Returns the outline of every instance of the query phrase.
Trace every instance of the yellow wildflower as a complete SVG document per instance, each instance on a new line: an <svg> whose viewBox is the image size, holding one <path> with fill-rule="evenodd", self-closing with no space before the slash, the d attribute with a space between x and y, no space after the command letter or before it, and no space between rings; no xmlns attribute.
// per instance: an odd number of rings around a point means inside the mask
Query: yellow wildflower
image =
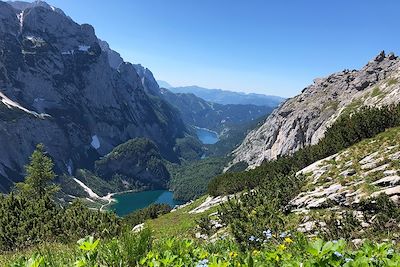
<svg viewBox="0 0 400 267"><path fill-rule="evenodd" d="M254 255L252 256L256 256L260 254L260 251L256 250L254 250L252 254Z"/></svg>
<svg viewBox="0 0 400 267"><path fill-rule="evenodd" d="M275 260L278 261L280 260L279 255L276 255Z"/></svg>
<svg viewBox="0 0 400 267"><path fill-rule="evenodd" d="M285 250L286 248L287 247L283 244L280 244L278 247L279 250Z"/></svg>
<svg viewBox="0 0 400 267"><path fill-rule="evenodd" d="M289 244L292 243L293 243L293 241L290 237L286 237L284 240L284 242Z"/></svg>
<svg viewBox="0 0 400 267"><path fill-rule="evenodd" d="M230 251L229 256L233 258L237 257L238 254L235 252L231 252Z"/></svg>

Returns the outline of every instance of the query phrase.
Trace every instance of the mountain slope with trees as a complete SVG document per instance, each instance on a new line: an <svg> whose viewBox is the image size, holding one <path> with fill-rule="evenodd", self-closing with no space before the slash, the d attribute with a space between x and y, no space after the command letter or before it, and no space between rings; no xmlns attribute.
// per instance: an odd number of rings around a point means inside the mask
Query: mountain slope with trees
<svg viewBox="0 0 400 267"><path fill-rule="evenodd" d="M146 93L147 89L134 65L124 62L116 70L112 66L115 62L111 62L107 52L102 49L103 43L96 37L93 27L87 24L79 25L62 12L41 1L30 4L0 2L0 91L0 113L1 119L0 142L4 152L0 154L0 191L9 191L14 182L19 182L23 176L23 167L36 144L43 143L54 160L56 173L73 174L76 169L84 168L92 170L96 159L107 154L116 146L133 138L144 137L156 143L163 157L172 161L179 161L174 149L177 138L184 138L189 132L175 109L159 97Z"/></svg>

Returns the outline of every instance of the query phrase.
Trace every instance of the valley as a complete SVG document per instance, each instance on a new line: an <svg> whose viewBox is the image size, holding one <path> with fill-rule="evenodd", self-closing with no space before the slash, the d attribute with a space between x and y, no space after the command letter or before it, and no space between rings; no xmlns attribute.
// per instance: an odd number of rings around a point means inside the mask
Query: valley
<svg viewBox="0 0 400 267"><path fill-rule="evenodd" d="M43 143L55 163L55 168L58 175L57 181L61 189L58 195L61 202L68 203L78 198L93 207L104 205L102 198L110 194L130 190L135 191L169 189L171 176L165 165L186 165L207 156L207 146L218 142L218 135L257 119L270 113L275 102L268 106L240 105L227 105L212 103L190 94L176 94L159 87L151 71L141 65L127 62L104 41L98 39L91 25L79 25L59 10L55 11L46 2L38 1L33 3L17 2L1 3L1 14L8 18L7 27L0 32L5 39L0 48L4 52L11 46L19 47L12 53L5 53L2 62L2 93L3 99L1 140L5 141L10 134L17 137L3 142L9 153L0 154L0 187L3 192L9 192L14 183L22 180L25 165L36 144ZM67 38L53 27L55 23L73 36ZM224 150L227 154L237 145L236 141ZM10 147L17 146L24 150L18 152ZM24 75L16 75L19 70L23 71ZM15 15L22 16L18 22ZM44 63L48 68L42 69ZM45 34L39 31L44 28ZM41 21L40 25L34 21Z"/></svg>
<svg viewBox="0 0 400 267"><path fill-rule="evenodd" d="M266 266L315 267L400 266L400 57L393 52L382 51L373 56L370 51L394 46L397 36L361 43L359 21L388 34L386 21L396 16L381 16L373 22L360 20L359 13L376 16L374 4L366 3L361 7L349 3L336 9L333 3L306 4L292 10L298 4L260 3L186 3L119 0L118 4L48 0L52 2L0 1L0 267L121 267L126 266L261 267ZM346 38L346 42L331 41L323 46L327 31L330 37L348 33L356 38ZM316 20L316 14L307 10L319 9L332 13ZM336 70L357 65L362 61L364 65L353 69ZM276 92L290 97L275 96L265 92ZM54 7L51 3L59 3L63 8ZM89 7L94 13L81 12ZM389 14L397 8L385 8ZM347 25L357 26L348 32ZM93 26L82 21L93 20ZM239 90L212 89L221 87Z"/></svg>

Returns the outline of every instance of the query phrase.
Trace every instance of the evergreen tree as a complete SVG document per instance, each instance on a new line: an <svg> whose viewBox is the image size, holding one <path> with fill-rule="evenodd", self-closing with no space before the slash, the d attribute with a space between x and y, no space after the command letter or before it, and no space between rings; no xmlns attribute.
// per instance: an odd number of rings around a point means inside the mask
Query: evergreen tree
<svg viewBox="0 0 400 267"><path fill-rule="evenodd" d="M17 184L17 188L20 193L26 195L27 197L40 198L47 196L52 196L59 188L53 184L48 184L55 178L56 174L53 170L54 165L52 161L47 155L43 144L38 144L35 151L33 153L30 158L30 163L26 167L26 176L25 181Z"/></svg>

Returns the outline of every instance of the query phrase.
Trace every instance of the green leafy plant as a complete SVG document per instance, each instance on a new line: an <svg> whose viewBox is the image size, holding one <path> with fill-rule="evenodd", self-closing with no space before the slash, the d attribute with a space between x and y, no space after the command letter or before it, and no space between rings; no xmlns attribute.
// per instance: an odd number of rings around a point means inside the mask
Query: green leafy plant
<svg viewBox="0 0 400 267"><path fill-rule="evenodd" d="M79 248L82 253L81 257L75 262L75 266L78 267L97 267L98 247L100 241L99 239L95 240L93 236L90 236L83 239L81 239L77 242L79 246Z"/></svg>

